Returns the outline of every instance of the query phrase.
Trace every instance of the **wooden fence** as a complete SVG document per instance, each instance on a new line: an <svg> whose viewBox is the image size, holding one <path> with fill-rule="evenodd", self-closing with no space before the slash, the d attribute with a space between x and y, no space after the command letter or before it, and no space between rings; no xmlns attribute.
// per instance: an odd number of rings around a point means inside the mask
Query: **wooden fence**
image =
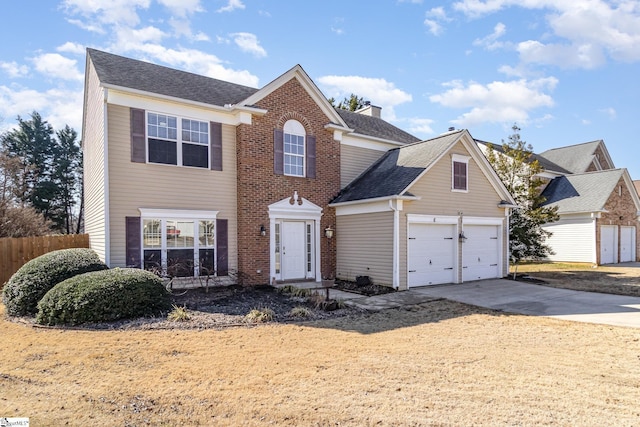
<svg viewBox="0 0 640 427"><path fill-rule="evenodd" d="M72 234L70 235L61 235L18 238L0 238L0 289L6 281L8 281L12 274L28 261L46 253L56 250L70 248L89 248L89 234Z"/></svg>

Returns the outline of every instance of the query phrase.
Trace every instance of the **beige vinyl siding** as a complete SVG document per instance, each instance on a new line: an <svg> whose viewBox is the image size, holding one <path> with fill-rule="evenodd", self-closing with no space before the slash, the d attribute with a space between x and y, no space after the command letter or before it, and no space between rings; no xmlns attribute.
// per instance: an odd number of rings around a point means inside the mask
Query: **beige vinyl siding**
<svg viewBox="0 0 640 427"><path fill-rule="evenodd" d="M507 244L508 246L507 224L504 209L496 207L502 199L472 157L469 161L467 174L468 178L468 192L462 192L452 191L452 165L451 154L470 155L463 143L459 142L424 175L407 190L422 199L406 202L400 217L400 286L406 288L407 280L407 214L439 215L448 216L465 216L495 218L503 218L503 271L508 272Z"/></svg>
<svg viewBox="0 0 640 427"><path fill-rule="evenodd" d="M341 188L343 188L351 182L386 152L384 151L342 144L341 147L340 159L341 163L340 172L341 173L340 182Z"/></svg>
<svg viewBox="0 0 640 427"><path fill-rule="evenodd" d="M337 216L336 221L336 232L341 235L337 242L337 277L346 280L355 280L355 276L369 276L375 284L392 286L393 282L393 212L380 212L352 215Z"/></svg>
<svg viewBox="0 0 640 427"><path fill-rule="evenodd" d="M105 164L104 103L104 89L100 87L97 75L92 63L88 60L82 139L84 184L85 232L89 234L90 246L99 256L101 260L106 261L106 213Z"/></svg>
<svg viewBox="0 0 640 427"><path fill-rule="evenodd" d="M134 163L130 162L130 108L110 104L108 108L109 156L110 220L111 248L111 266L125 266L125 216L140 216L139 208L173 209L178 210L211 210L218 211L218 219L228 219L228 241L229 269L237 270L237 191L235 127L223 124L223 171L155 164Z"/></svg>

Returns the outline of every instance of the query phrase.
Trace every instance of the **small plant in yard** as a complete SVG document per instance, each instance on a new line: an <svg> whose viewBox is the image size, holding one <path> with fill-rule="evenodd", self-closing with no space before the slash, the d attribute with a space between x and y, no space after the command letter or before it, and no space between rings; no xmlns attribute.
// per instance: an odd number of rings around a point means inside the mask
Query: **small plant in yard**
<svg viewBox="0 0 640 427"><path fill-rule="evenodd" d="M252 323L263 323L273 321L275 317L275 313L272 309L268 308L261 308L259 309L252 309L245 317L245 321Z"/></svg>
<svg viewBox="0 0 640 427"><path fill-rule="evenodd" d="M296 287L292 285L286 285L278 289L280 293L286 293L290 294L295 297L300 297L305 298L311 295L311 291L309 289L301 288Z"/></svg>
<svg viewBox="0 0 640 427"><path fill-rule="evenodd" d="M307 318L311 316L312 312L308 308L301 306L297 306L292 309L289 314L293 317L298 318Z"/></svg>
<svg viewBox="0 0 640 427"><path fill-rule="evenodd" d="M173 309L168 313L168 320L176 322L185 322L190 320L190 317L186 307L183 306L181 307L174 304L172 305Z"/></svg>
<svg viewBox="0 0 640 427"><path fill-rule="evenodd" d="M95 271L104 270L108 268L93 250L85 248L73 248L53 251L33 259L25 264L12 276L3 288L3 301L7 309L7 313L12 316L31 315L37 313L37 304L47 292L60 282L80 274Z"/></svg>

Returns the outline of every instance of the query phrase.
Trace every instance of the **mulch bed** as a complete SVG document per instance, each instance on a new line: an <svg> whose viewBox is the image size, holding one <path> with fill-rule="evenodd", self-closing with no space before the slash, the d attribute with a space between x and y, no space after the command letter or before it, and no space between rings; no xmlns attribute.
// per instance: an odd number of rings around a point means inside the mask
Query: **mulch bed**
<svg viewBox="0 0 640 427"><path fill-rule="evenodd" d="M378 285L371 283L358 284L357 282L338 280L336 280L335 284L335 288L341 290L360 294L368 296L380 295L395 292L397 291L393 288L388 286Z"/></svg>

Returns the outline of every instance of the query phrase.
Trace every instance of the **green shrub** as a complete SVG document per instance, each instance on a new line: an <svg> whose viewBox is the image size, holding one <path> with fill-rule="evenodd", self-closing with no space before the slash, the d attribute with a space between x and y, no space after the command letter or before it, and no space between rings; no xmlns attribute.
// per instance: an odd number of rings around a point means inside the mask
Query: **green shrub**
<svg viewBox="0 0 640 427"><path fill-rule="evenodd" d="M99 322L158 315L171 310L171 301L170 296L157 276L150 272L138 269L128 268L116 268L110 270L91 272L76 276L59 283L48 292L38 304L38 312L36 318L37 323L52 325L59 324L68 324L73 325L90 322Z"/></svg>
<svg viewBox="0 0 640 427"><path fill-rule="evenodd" d="M20 316L37 313L37 304L44 295L58 283L77 275L93 271L104 270L108 268L93 250L85 248L74 248L50 252L27 262L15 273L5 285L3 291L3 301L10 316Z"/></svg>

